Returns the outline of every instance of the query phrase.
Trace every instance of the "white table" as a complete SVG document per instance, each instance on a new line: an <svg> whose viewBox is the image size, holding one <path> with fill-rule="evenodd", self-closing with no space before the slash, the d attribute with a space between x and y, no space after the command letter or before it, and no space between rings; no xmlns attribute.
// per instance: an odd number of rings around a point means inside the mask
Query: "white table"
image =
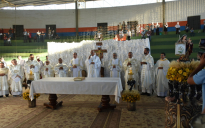
<svg viewBox="0 0 205 128"><path fill-rule="evenodd" d="M119 99L121 96L121 91L123 90L120 78L112 78L108 77L98 78L85 78L85 80L81 81L76 81L72 80L75 78L71 77L60 77L62 78L56 77L48 77L50 78L46 78L35 81L32 82L30 88L30 99L33 100L34 98L34 93L46 93L50 94L49 97L49 101L51 101L47 104L46 102L44 105L51 108L55 109L58 105L62 105L62 102L56 102L57 98L56 94L81 94L98 95L102 95L101 105L97 108L100 112L103 108L110 108L110 107L114 109L116 107L114 104L113 108L109 103L110 100L109 95L115 95L115 101L119 103Z"/></svg>

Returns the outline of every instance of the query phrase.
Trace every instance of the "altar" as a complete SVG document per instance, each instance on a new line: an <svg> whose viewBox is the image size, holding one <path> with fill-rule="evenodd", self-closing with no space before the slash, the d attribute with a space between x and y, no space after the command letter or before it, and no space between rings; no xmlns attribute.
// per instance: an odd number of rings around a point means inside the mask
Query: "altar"
<svg viewBox="0 0 205 128"><path fill-rule="evenodd" d="M55 109L59 105L61 106L63 102L62 101L58 102L57 103L57 98L56 94L81 94L98 95L102 95L101 103L99 107L98 108L99 111L102 111L103 108L110 108L114 109L116 107L115 105L111 105L109 104L110 100L109 95L115 95L115 100L118 104L121 97L121 93L123 89L122 87L121 80L120 78L110 78L106 77L102 78L85 78L85 80L81 81L74 81L74 77L50 77L46 78L35 81L32 82L30 88L30 94L29 96L32 101L34 98L34 93L45 93L49 94L49 103L44 103L44 106L51 107L49 108Z"/></svg>
<svg viewBox="0 0 205 128"><path fill-rule="evenodd" d="M146 47L150 48L150 43L148 38L146 39L136 39L128 41L116 41L112 39L101 41L102 43L101 48L107 50L107 52L103 54L103 56L102 61L101 59L102 65L100 66L104 67L104 77L110 77L110 73L108 67L109 60L113 58L113 53L117 53L119 59L123 62L124 62L124 60L128 58L128 52L132 52L133 53L133 57L137 59L137 60L141 60L142 56L144 53L144 48ZM64 63L68 65L70 61L73 57L73 52L75 52L78 54L78 58L82 59L84 65L82 69L87 71L84 61L88 58L89 54L90 56L90 51L93 50L97 49L96 41L92 40L83 40L85 41L68 43L66 42L62 43L54 42L47 42L48 53L48 57L51 65L55 66L58 62L58 58L62 58ZM124 71L122 71L121 78L123 86L124 86Z"/></svg>

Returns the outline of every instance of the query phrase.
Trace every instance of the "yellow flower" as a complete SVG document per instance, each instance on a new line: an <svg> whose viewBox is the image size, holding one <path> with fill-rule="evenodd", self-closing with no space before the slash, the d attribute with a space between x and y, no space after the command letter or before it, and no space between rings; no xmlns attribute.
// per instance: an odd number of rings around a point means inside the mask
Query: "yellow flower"
<svg viewBox="0 0 205 128"><path fill-rule="evenodd" d="M181 76L180 78L179 76L178 81L181 82L182 80Z"/></svg>
<svg viewBox="0 0 205 128"><path fill-rule="evenodd" d="M183 74L181 73L184 71L180 70L178 72L179 74Z"/></svg>
<svg viewBox="0 0 205 128"><path fill-rule="evenodd" d="M176 77L174 76L176 75L172 75L172 78Z"/></svg>
<svg viewBox="0 0 205 128"><path fill-rule="evenodd" d="M183 72L183 76L187 76L187 73L185 72Z"/></svg>
<svg viewBox="0 0 205 128"><path fill-rule="evenodd" d="M186 72L189 72L190 71L187 67L186 70Z"/></svg>
<svg viewBox="0 0 205 128"><path fill-rule="evenodd" d="M170 71L171 70L174 68L170 67Z"/></svg>
<svg viewBox="0 0 205 128"><path fill-rule="evenodd" d="M173 80L173 78L170 78L170 80Z"/></svg>

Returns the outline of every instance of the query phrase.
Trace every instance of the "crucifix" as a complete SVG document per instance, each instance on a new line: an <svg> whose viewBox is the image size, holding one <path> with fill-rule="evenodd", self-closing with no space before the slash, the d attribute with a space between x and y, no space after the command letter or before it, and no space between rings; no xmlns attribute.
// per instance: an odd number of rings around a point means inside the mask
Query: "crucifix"
<svg viewBox="0 0 205 128"><path fill-rule="evenodd" d="M103 53L107 53L107 50L105 49L101 49L102 43L103 42L98 42L95 44L99 47L98 48L97 50L93 50L100 59L100 61L103 57ZM100 74L101 72L101 77L104 77L104 67L101 67ZM102 61L101 60L101 62L102 62Z"/></svg>
<svg viewBox="0 0 205 128"><path fill-rule="evenodd" d="M109 95L102 95L101 102L98 108L99 112L103 110L104 109L112 109L112 110L117 107L116 106L115 104L111 104L108 102L106 101L110 101L110 99ZM98 42L95 44L99 47L98 48L97 50L93 50L100 59L100 61L103 57L103 53L107 53L107 50L105 49L101 49L102 43L103 42ZM101 72L101 77L104 77L104 67L101 67L100 74Z"/></svg>

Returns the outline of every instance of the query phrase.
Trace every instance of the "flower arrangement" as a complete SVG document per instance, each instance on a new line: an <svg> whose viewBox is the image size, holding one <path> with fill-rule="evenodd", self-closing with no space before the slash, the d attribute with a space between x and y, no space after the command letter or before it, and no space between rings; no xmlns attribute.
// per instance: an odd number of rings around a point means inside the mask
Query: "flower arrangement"
<svg viewBox="0 0 205 128"><path fill-rule="evenodd" d="M198 61L193 61L189 63L180 62L174 61L172 61L169 66L171 67L169 68L167 73L166 78L172 81L185 82L187 81L188 77L193 71L195 68L196 70L196 66L197 68L200 62Z"/></svg>
<svg viewBox="0 0 205 128"><path fill-rule="evenodd" d="M27 90L23 93L23 99L27 100L31 100L29 97L29 92L31 91ZM41 94L34 94L34 99L37 99L40 95Z"/></svg>
<svg viewBox="0 0 205 128"><path fill-rule="evenodd" d="M128 91L130 90L125 90L122 94L122 100L124 101L131 102L135 102L140 100L140 95L138 91L136 90Z"/></svg>

